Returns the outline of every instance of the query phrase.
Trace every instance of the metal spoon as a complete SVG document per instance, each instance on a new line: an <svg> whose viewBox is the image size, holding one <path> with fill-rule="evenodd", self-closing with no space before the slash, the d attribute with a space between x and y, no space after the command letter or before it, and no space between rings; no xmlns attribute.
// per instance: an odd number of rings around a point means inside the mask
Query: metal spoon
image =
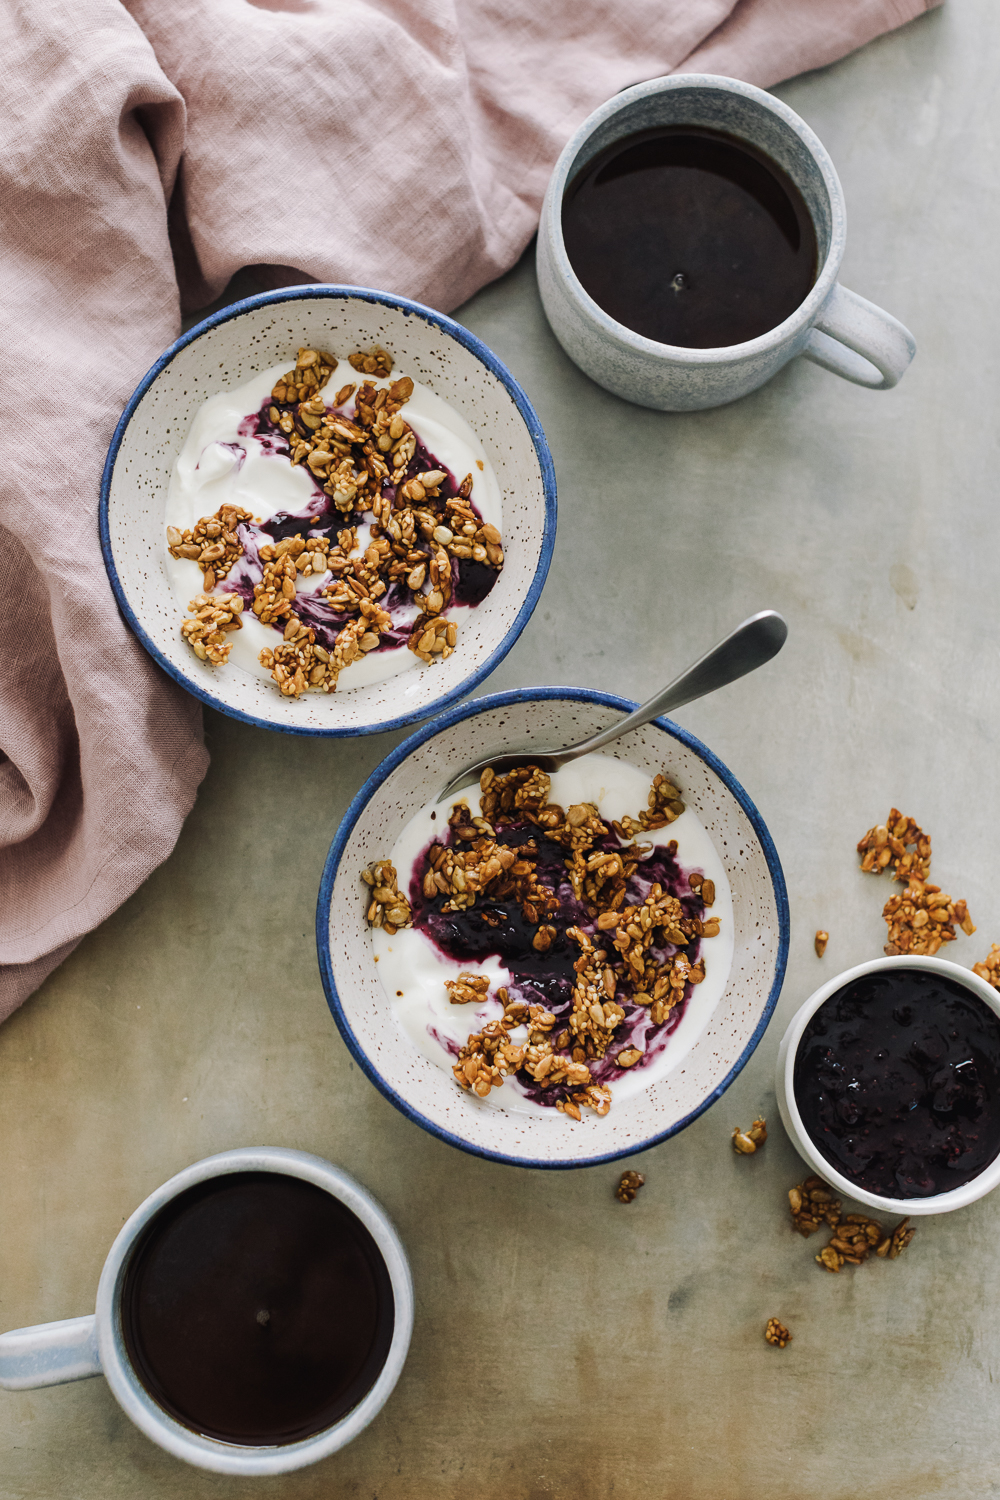
<svg viewBox="0 0 1000 1500"><path fill-rule="evenodd" d="M651 699L630 714L589 738L560 750L544 751L528 750L489 756L465 767L450 780L438 796L437 803L478 783L483 770L489 766L499 773L530 762L549 774L578 758L617 740L622 735L744 676L772 659L782 647L787 637L787 624L781 615L770 609L752 615Z"/></svg>

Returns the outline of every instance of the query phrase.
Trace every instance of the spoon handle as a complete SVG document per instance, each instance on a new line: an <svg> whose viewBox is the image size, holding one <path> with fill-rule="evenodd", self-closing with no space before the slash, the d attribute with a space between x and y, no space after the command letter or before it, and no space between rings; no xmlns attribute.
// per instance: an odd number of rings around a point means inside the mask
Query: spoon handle
<svg viewBox="0 0 1000 1500"><path fill-rule="evenodd" d="M629 715L589 738L560 752L554 758L560 765L596 750L663 714L668 713L733 681L763 665L777 654L787 638L787 624L781 615L770 609L751 616L657 694Z"/></svg>

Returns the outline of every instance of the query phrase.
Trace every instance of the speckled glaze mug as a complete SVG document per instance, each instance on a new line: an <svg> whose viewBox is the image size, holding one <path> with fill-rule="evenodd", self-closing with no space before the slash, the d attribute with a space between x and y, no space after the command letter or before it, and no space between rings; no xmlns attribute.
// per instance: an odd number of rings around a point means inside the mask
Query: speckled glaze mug
<svg viewBox="0 0 1000 1500"><path fill-rule="evenodd" d="M243 1477L284 1473L309 1465L343 1447L370 1423L388 1399L402 1371L412 1333L414 1310L412 1281L405 1250L387 1214L353 1178L324 1160L304 1152L283 1148L252 1147L220 1153L187 1167L151 1194L122 1227L109 1252L98 1286L95 1314L0 1333L0 1389L23 1391L103 1375L124 1412L150 1439L175 1456L201 1469ZM133 1365L124 1336L121 1307L123 1286L134 1248L141 1243L144 1231L167 1204L189 1188L229 1174L247 1172L275 1173L295 1177L318 1186L350 1210L369 1233L384 1261L393 1296L393 1334L383 1366L367 1394L335 1424L301 1440L274 1446L245 1446L204 1436L175 1420L147 1391Z"/></svg>
<svg viewBox="0 0 1000 1500"><path fill-rule="evenodd" d="M854 383L879 391L896 385L916 353L914 338L898 319L837 283L846 237L844 194L830 157L811 129L784 102L751 85L721 76L690 74L658 78L625 90L596 110L578 129L559 158L545 195L538 238L537 271L542 302L554 333L570 358L602 387L638 405L669 411L702 409L732 402L762 385L798 354ZM816 230L819 270L810 293L790 316L765 334L743 343L714 348L689 348L658 343L617 322L587 293L570 263L562 234L562 208L566 190L579 171L602 150L639 130L681 124L712 129L752 144L783 168L801 192Z"/></svg>

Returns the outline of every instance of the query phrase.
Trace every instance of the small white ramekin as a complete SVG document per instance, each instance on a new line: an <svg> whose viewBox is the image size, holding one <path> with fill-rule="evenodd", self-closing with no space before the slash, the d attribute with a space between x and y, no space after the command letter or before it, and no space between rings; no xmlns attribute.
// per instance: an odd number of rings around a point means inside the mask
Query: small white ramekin
<svg viewBox="0 0 1000 1500"><path fill-rule="evenodd" d="M776 1091L780 1117L795 1148L814 1173L824 1179L838 1194L882 1212L919 1216L953 1211L980 1199L1000 1184L1000 1155L972 1180L957 1188L925 1198L891 1198L868 1192L836 1171L815 1146L805 1127L794 1096L793 1075L798 1047L809 1021L827 999L863 975L887 968L931 970L962 985L1000 1016L1000 994L976 974L950 961L928 956L901 956L875 959L840 973L816 990L794 1015L780 1044L776 1073Z"/></svg>

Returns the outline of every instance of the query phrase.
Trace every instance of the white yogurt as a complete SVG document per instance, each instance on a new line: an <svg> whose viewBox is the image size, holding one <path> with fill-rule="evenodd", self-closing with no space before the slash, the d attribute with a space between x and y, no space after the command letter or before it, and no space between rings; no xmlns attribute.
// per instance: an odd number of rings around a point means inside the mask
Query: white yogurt
<svg viewBox="0 0 1000 1500"><path fill-rule="evenodd" d="M389 937L383 929L372 929L373 954L378 958L377 972L399 1023L420 1052L450 1074L454 1060L447 1043L460 1046L487 1021L502 1015L502 1005L492 997L482 1004L451 1005L444 983L463 972L488 975L491 991L510 982L509 972L495 956L482 963L450 961L419 929L406 928ZM722 999L729 977L734 951L732 895L722 862L707 830L689 807L668 827L638 836L641 841L663 846L676 839L678 863L686 870L699 870L715 882L716 896L710 915L720 918L720 935L701 941L700 955L707 977L693 989L682 1018L661 1052L647 1064L619 1072L612 1084L613 1099L619 1102L642 1091L674 1069L685 1057ZM551 775L550 800L566 808L577 802L593 802L606 822L636 815L645 807L653 775L608 755L587 755ZM417 859L429 843L445 834L451 805L431 802L410 820L391 851L400 890L407 894ZM501 1088L492 1090L486 1100L474 1099L475 1105L545 1115L563 1121L562 1114L527 1097L517 1080L509 1077ZM463 794L476 817L480 811L480 793L476 787ZM523 1041L527 1031L517 1028L511 1038Z"/></svg>
<svg viewBox="0 0 1000 1500"><path fill-rule="evenodd" d="M329 501L319 494L305 465L293 466L287 455L274 454L256 437L241 435L239 429L249 415L257 413L288 366L288 361L261 373L242 386L213 395L199 408L174 467L167 495L165 523L183 531L227 503L248 511L260 522L282 513L303 516L321 511ZM479 438L461 415L427 386L415 381L413 392L402 413L428 450L461 480L468 472L474 476L472 499L484 520L502 530L501 491ZM338 692L375 683L409 669L430 670L405 645L360 656L341 676ZM232 667L270 681L270 673L258 660L260 651L281 641L281 632L260 622L248 608L242 615L243 629L228 636L233 643L228 666L214 668L218 673ZM166 552L166 572L182 615L202 587L202 573L195 561L174 558ZM376 388L389 385L407 372L395 369L388 378L359 377L343 360L320 394L330 404L340 385L366 378ZM330 573L297 580L299 594L320 591L333 581ZM240 558L235 569L258 582L262 571ZM368 543L369 525L358 525L359 556ZM459 651L463 608L452 605L444 614L459 622ZM396 611L393 623L407 623L407 612ZM218 591L225 592L225 579L217 579ZM352 414L352 401L343 409Z"/></svg>

